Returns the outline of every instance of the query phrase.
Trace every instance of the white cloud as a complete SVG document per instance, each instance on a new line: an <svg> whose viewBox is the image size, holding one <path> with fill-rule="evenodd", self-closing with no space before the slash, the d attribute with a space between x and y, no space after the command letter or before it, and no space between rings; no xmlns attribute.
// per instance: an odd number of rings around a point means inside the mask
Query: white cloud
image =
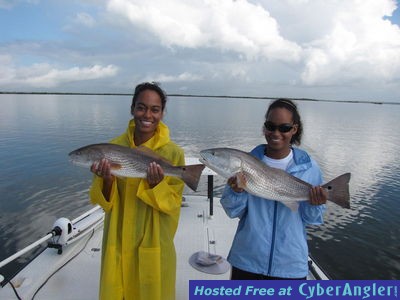
<svg viewBox="0 0 400 300"><path fill-rule="evenodd" d="M8 83L6 82L11 82L15 75L15 70L12 64L12 57L9 55L4 55L0 54L0 87L2 83L3 82Z"/></svg>
<svg viewBox="0 0 400 300"><path fill-rule="evenodd" d="M277 22L262 6L253 4L243 0L232 1L228 0L211 1L207 0L193 2L174 0L169 1L155 0L145 2L137 0L110 0L108 4L109 11L126 18L132 23L143 30L148 31L159 38L162 44L169 47L206 48L214 48L223 51L230 51L244 55L247 59L256 59L260 58L277 59L285 61L295 61L299 59L300 47L295 43L284 39L280 34Z"/></svg>
<svg viewBox="0 0 400 300"><path fill-rule="evenodd" d="M22 3L34 4L38 4L40 0L0 0L0 9L11 9L16 6Z"/></svg>
<svg viewBox="0 0 400 300"><path fill-rule="evenodd" d="M81 32L83 28L85 28L89 30L91 29L95 30L95 28L97 24L95 17L94 18L91 14L84 12L78 12L73 15L73 16L69 18L69 23L63 26L63 30L68 32L72 35L74 35Z"/></svg>
<svg viewBox="0 0 400 300"><path fill-rule="evenodd" d="M264 1L226 0L178 1L149 0L145 2L138 0L108 0L108 11L125 18L133 25L132 31L139 29L158 38L161 45L175 49L211 50L216 55L215 49L222 55L227 52L238 54L235 59L245 64L249 61L259 61L260 65L268 68L269 61L279 61L298 72L298 79L290 78L287 82L296 82L306 85L326 85L349 84L375 81L386 82L399 79L400 65L400 27L383 18L391 15L396 8L396 3L392 0L337 0L329 3L321 0L310 1L306 0L272 0ZM231 72L234 79L238 73ZM227 61L231 66L233 61Z"/></svg>
<svg viewBox="0 0 400 300"><path fill-rule="evenodd" d="M89 14L84 12L80 12L75 15L74 22L79 25L80 24L84 26L89 27L91 28L95 26L96 22L94 18Z"/></svg>
<svg viewBox="0 0 400 300"><path fill-rule="evenodd" d="M400 65L400 28L382 17L391 15L395 8L394 1L380 1L368 0L366 1L349 1L344 5L337 9L332 21L332 29L319 38L312 41L308 44L305 56L305 68L301 76L304 82L309 85L318 84L331 84L344 83L348 81L387 81L399 79Z"/></svg>
<svg viewBox="0 0 400 300"><path fill-rule="evenodd" d="M165 83L174 82L190 82L199 81L203 79L203 77L188 72L184 72L176 76L163 74L158 74L154 76L148 76L141 81L144 81Z"/></svg>
<svg viewBox="0 0 400 300"><path fill-rule="evenodd" d="M46 63L36 64L30 66L17 68L13 65L11 57L4 56L0 56L0 62L1 66L0 75L0 86L5 89L8 87L23 86L28 86L36 88L53 88L69 82L91 80L116 76L118 68L112 65L103 66L99 65L95 65L90 67L74 67L67 69L58 69Z"/></svg>

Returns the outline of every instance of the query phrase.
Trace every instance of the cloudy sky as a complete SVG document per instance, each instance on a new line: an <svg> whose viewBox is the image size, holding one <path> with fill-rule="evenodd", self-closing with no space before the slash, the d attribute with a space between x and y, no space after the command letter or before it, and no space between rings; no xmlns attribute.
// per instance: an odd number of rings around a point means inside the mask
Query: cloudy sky
<svg viewBox="0 0 400 300"><path fill-rule="evenodd" d="M0 91L120 92L130 94L136 84L143 81L159 81L167 93L285 97L350 100L383 101L400 101L400 2L394 0L167 0L0 0Z"/></svg>

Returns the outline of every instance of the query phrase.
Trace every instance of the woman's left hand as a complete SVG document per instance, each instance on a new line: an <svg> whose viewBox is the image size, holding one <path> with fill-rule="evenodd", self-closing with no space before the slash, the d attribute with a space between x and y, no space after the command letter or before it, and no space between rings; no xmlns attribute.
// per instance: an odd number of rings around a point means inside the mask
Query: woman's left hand
<svg viewBox="0 0 400 300"><path fill-rule="evenodd" d="M310 204L313 205L321 205L326 203L327 199L327 193L325 189L319 186L315 186L317 187L312 187L310 190Z"/></svg>
<svg viewBox="0 0 400 300"><path fill-rule="evenodd" d="M157 185L164 179L164 172L161 166L158 164L154 162L151 162L149 166L147 172L147 180L150 187L150 188L154 188Z"/></svg>

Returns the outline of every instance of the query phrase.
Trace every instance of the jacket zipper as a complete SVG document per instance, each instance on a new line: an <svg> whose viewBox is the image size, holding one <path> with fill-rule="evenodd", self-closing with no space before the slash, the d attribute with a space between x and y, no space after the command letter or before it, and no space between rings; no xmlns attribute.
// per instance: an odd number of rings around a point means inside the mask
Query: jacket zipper
<svg viewBox="0 0 400 300"><path fill-rule="evenodd" d="M279 202L275 201L274 206L273 226L272 236L272 240L271 245L269 263L267 275L270 276L272 265L273 258L274 254L274 248L276 231L276 227L277 211L277 207L278 203Z"/></svg>

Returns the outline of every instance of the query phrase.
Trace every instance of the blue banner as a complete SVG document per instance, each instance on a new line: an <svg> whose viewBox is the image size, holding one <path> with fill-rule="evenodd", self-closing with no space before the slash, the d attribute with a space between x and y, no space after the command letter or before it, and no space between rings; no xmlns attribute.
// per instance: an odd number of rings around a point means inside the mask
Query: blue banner
<svg viewBox="0 0 400 300"><path fill-rule="evenodd" d="M327 300L345 299L358 300L362 300L366 299L377 300L398 299L398 294L400 290L400 281L396 280L329 280L325 281L315 280L294 281L290 280L243 281L223 280L189 280L189 300L229 299L244 300L267 300L278 299L283 300L287 299L304 300Z"/></svg>

